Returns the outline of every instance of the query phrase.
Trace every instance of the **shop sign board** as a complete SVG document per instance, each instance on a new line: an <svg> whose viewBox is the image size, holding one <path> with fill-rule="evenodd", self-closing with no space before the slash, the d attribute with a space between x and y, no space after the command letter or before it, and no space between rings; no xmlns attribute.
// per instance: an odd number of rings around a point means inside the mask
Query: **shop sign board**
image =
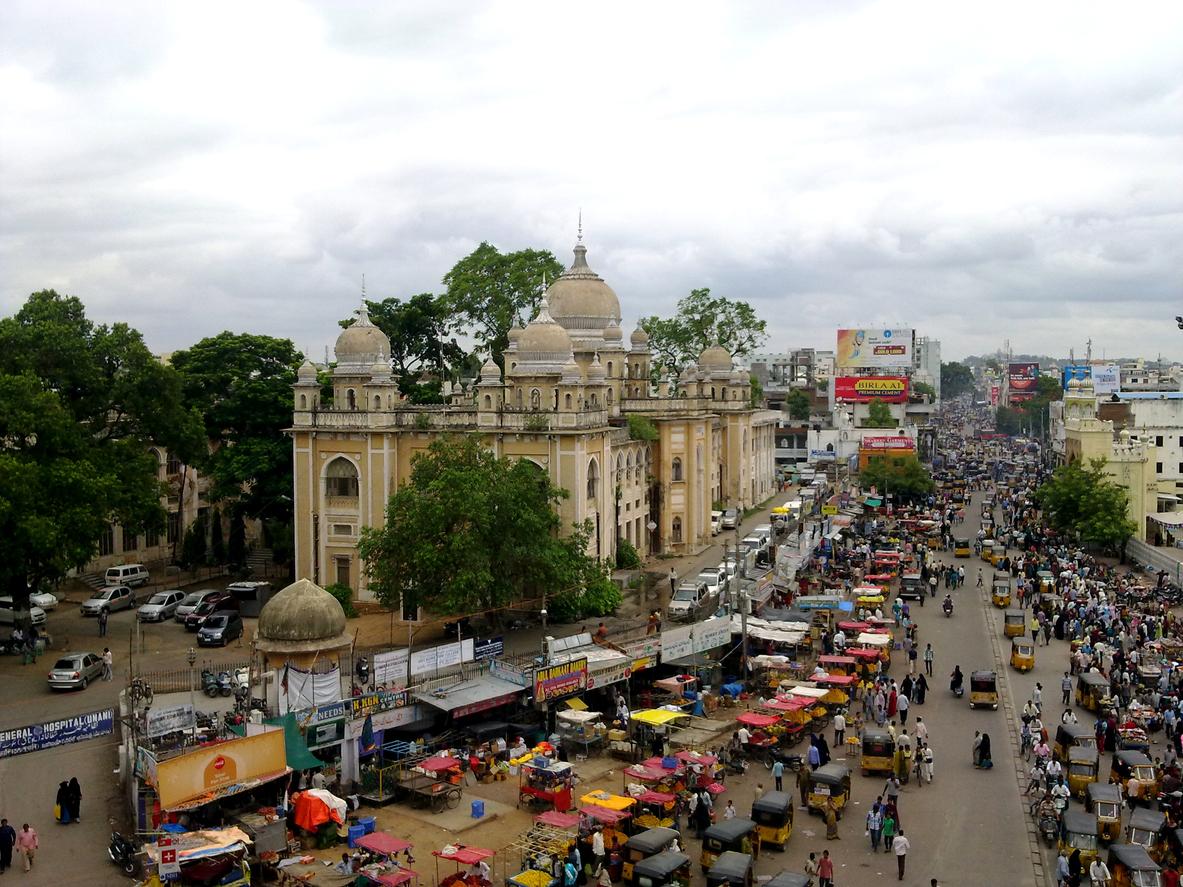
<svg viewBox="0 0 1183 887"><path fill-rule="evenodd" d="M350 707L350 719L359 719L375 713L392 709L405 707L408 703L408 693L404 690L396 691L379 691L352 698L347 701Z"/></svg>
<svg viewBox="0 0 1183 887"><path fill-rule="evenodd" d="M835 365L840 368L892 368L912 366L912 352L913 330L909 328L855 328L857 329L838 329Z"/></svg>
<svg viewBox="0 0 1183 887"><path fill-rule="evenodd" d="M908 398L908 378L903 376L839 376L835 378L835 399L839 401L862 403L868 403L875 399L888 403L905 403Z"/></svg>
<svg viewBox="0 0 1183 887"><path fill-rule="evenodd" d="M512 692L472 703L452 710L451 714L452 718L459 718L513 703L518 697L520 693Z"/></svg>
<svg viewBox="0 0 1183 887"><path fill-rule="evenodd" d="M180 871L180 865L177 859L177 849L172 846L173 842L170 835L161 835L156 842L160 852L157 872L162 880L172 880L179 879Z"/></svg>
<svg viewBox="0 0 1183 887"><path fill-rule="evenodd" d="M309 726L305 734L307 746L312 750L338 744L345 739L346 730L344 718L335 721L322 722Z"/></svg>
<svg viewBox="0 0 1183 887"><path fill-rule="evenodd" d="M588 670L588 658L584 656L565 662L536 669L534 679L534 698L536 703L543 704L581 692L587 688Z"/></svg>
<svg viewBox="0 0 1183 887"><path fill-rule="evenodd" d="M411 656L411 672L412 676L422 675L456 666L473 660L474 639L470 638L458 642L446 644L413 652Z"/></svg>
<svg viewBox="0 0 1183 887"><path fill-rule="evenodd" d="M1008 399L1011 404L1032 399L1037 392L1039 373L1039 364L1030 362L1017 362L1008 364Z"/></svg>
<svg viewBox="0 0 1183 887"><path fill-rule="evenodd" d="M182 705L159 709L149 709L147 713L146 729L148 737L158 737L172 732L190 730L195 726L195 717L193 707L187 703Z"/></svg>
<svg viewBox="0 0 1183 887"><path fill-rule="evenodd" d="M320 705L312 710L311 723L316 724L345 718L351 714L351 700L339 700L335 702Z"/></svg>
<svg viewBox="0 0 1183 887"><path fill-rule="evenodd" d="M0 759L35 751L43 750L112 734L114 729L114 708L109 708L64 718L20 727L0 730Z"/></svg>
<svg viewBox="0 0 1183 887"><path fill-rule="evenodd" d="M601 688L620 681L628 679L631 675L632 670L631 659L623 662L616 662L606 667L590 671L587 680L587 689Z"/></svg>
<svg viewBox="0 0 1183 887"><path fill-rule="evenodd" d="M693 626L693 652L702 653L730 643L731 637L731 621L729 617L715 617Z"/></svg>
<svg viewBox="0 0 1183 887"><path fill-rule="evenodd" d="M663 662L668 662L689 656L694 653L693 626L683 626L662 631L661 636L661 656Z"/></svg>
<svg viewBox="0 0 1183 887"><path fill-rule="evenodd" d="M646 655L632 660L631 671L634 673L654 667L657 663L657 655Z"/></svg>
<svg viewBox="0 0 1183 887"><path fill-rule="evenodd" d="M285 731L280 727L196 750L168 760L157 762L157 790L161 807L166 810L207 794L212 794L229 787L263 777L283 773L286 769Z"/></svg>
<svg viewBox="0 0 1183 887"><path fill-rule="evenodd" d="M838 504L827 504L822 506L821 510L823 516L834 516L838 514L839 508Z"/></svg>
<svg viewBox="0 0 1183 887"><path fill-rule="evenodd" d="M473 649L473 658L477 661L491 660L501 657L504 653L504 636L500 636L493 638L478 639L474 642Z"/></svg>
<svg viewBox="0 0 1183 887"><path fill-rule="evenodd" d="M894 435L892 436L870 436L862 438L861 447L865 450L897 450L902 449L915 450L915 442L912 438L902 435Z"/></svg>

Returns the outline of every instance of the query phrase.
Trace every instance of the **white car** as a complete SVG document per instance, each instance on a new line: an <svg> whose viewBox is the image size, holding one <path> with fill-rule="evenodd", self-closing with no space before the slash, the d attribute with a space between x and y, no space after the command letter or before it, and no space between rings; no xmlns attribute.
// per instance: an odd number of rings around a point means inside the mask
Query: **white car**
<svg viewBox="0 0 1183 887"><path fill-rule="evenodd" d="M725 567L720 566L706 569L699 573L696 579L697 582L705 585L709 594L714 595L720 593L726 581L727 576Z"/></svg>
<svg viewBox="0 0 1183 887"><path fill-rule="evenodd" d="M667 609L668 617L672 620L687 620L692 618L697 610L704 604L708 597L707 587L699 580L692 582L684 582L679 585L673 594Z"/></svg>
<svg viewBox="0 0 1183 887"><path fill-rule="evenodd" d="M32 592L30 595L30 603L46 611L54 610L58 604L58 598L50 592Z"/></svg>
<svg viewBox="0 0 1183 887"><path fill-rule="evenodd" d="M0 624L15 625L15 620L14 604L11 596L2 596L0 600ZM38 626L45 624L47 617L45 611L38 606L30 605L30 620L33 625Z"/></svg>
<svg viewBox="0 0 1183 887"><path fill-rule="evenodd" d="M712 535L718 535L721 529L721 524L723 516L723 511L711 511L711 531Z"/></svg>
<svg viewBox="0 0 1183 887"><path fill-rule="evenodd" d="M185 596L184 592L177 590L168 590L153 594L149 601L137 609L137 619L142 622L162 622L174 615L178 607Z"/></svg>

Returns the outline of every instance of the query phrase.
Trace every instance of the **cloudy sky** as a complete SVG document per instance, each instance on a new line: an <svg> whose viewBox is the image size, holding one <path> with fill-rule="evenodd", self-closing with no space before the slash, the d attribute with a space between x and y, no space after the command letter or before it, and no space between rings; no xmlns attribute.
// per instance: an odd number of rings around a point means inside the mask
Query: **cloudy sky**
<svg viewBox="0 0 1183 887"><path fill-rule="evenodd" d="M698 285L754 303L774 333L766 348L833 347L835 326L892 322L942 339L946 358L996 349L1008 337L1014 351L1063 354L1092 337L1096 353L1183 356L1173 318L1183 307L1183 3L770 2L766 3L350 2L4 2L0 14L0 309L10 314L30 291L50 286L81 297L95 319L131 321L162 352L225 329L283 335L317 357L358 300L363 272L371 298L438 290L440 276L483 239L505 249L548 247L567 263L581 207L590 262L620 294L627 329L640 314L671 312L679 297Z"/></svg>

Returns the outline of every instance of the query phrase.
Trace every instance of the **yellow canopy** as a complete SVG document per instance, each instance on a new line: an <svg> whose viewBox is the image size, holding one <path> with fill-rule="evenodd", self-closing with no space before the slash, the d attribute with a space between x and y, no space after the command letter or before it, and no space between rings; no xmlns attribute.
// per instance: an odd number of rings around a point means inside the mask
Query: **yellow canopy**
<svg viewBox="0 0 1183 887"><path fill-rule="evenodd" d="M618 811L623 811L636 804L636 799L631 797L612 794L601 790L588 793L581 797L580 804L586 806L595 806Z"/></svg>
<svg viewBox="0 0 1183 887"><path fill-rule="evenodd" d="M690 717L683 712L660 709L649 709L631 712L631 720L654 726L664 726L678 719Z"/></svg>
<svg viewBox="0 0 1183 887"><path fill-rule="evenodd" d="M587 711L587 706L580 698L574 697L566 700L565 704L569 709L579 711Z"/></svg>

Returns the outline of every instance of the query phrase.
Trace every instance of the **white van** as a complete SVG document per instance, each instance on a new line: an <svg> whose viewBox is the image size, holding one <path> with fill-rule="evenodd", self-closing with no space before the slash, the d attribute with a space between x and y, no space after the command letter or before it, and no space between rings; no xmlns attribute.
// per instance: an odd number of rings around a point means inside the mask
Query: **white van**
<svg viewBox="0 0 1183 887"><path fill-rule="evenodd" d="M107 568L105 575L105 583L109 586L123 585L130 587L137 587L147 584L149 577L149 571L141 564L126 564Z"/></svg>

